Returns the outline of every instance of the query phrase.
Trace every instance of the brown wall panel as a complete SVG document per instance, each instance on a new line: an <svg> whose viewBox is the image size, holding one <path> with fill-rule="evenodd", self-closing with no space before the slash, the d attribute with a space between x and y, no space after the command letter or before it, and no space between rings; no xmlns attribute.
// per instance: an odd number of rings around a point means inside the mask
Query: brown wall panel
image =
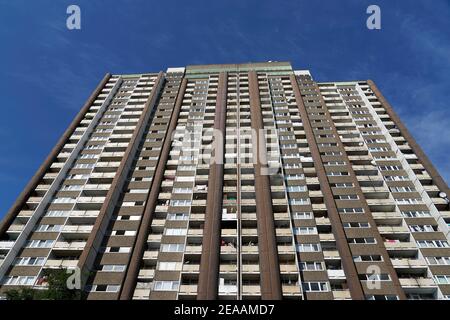
<svg viewBox="0 0 450 320"><path fill-rule="evenodd" d="M214 124L215 134L221 134L221 136L214 136L213 149L214 154L211 155L211 162L209 172L207 201L203 239L197 299L202 300L206 299L211 300L217 299L218 291L218 284L220 261L220 246L223 188L224 160L225 132L227 104L227 73L223 72L219 75L218 89L216 103L215 120Z"/></svg>
<svg viewBox="0 0 450 320"><path fill-rule="evenodd" d="M261 173L267 166L266 155L267 149L264 136L260 136L260 130L264 129L257 75L256 71L250 71L248 76L249 80L250 105L251 113L251 126L257 135L252 140L255 183L256 211L257 220L260 275L261 298L265 300L280 300L282 297L282 292L280 276L280 271L274 220L271 191L269 176Z"/></svg>

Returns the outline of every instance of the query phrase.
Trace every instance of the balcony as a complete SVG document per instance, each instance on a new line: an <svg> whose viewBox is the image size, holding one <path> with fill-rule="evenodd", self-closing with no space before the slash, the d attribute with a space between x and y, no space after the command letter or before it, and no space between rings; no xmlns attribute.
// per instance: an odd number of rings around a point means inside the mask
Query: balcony
<svg viewBox="0 0 450 320"><path fill-rule="evenodd" d="M330 226L331 224L330 219L325 217L318 217L320 218L315 218L316 224L318 226Z"/></svg>
<svg viewBox="0 0 450 320"><path fill-rule="evenodd" d="M50 187L50 185L44 184L39 184L36 188L35 190L38 191L48 191Z"/></svg>
<svg viewBox="0 0 450 320"><path fill-rule="evenodd" d="M105 202L105 197L79 197L77 200L78 204L92 204L90 203L97 204L103 204L104 200Z"/></svg>
<svg viewBox="0 0 450 320"><path fill-rule="evenodd" d="M384 242L384 244L387 250L416 250L418 249L415 242Z"/></svg>
<svg viewBox="0 0 450 320"><path fill-rule="evenodd" d="M320 233L319 236L321 242L332 242L336 241L334 236L333 233Z"/></svg>
<svg viewBox="0 0 450 320"><path fill-rule="evenodd" d="M147 242L149 243L151 242L156 243L160 243L161 241L162 235L160 234L149 234L148 239L147 237Z"/></svg>
<svg viewBox="0 0 450 320"><path fill-rule="evenodd" d="M346 277L344 271L345 270L339 269L335 269L337 270L327 270L327 273L330 280L345 279Z"/></svg>
<svg viewBox="0 0 450 320"><path fill-rule="evenodd" d="M71 235L78 235L89 234L92 232L93 226L87 226L69 225L65 225L62 230L62 234L63 232L64 236Z"/></svg>
<svg viewBox="0 0 450 320"><path fill-rule="evenodd" d="M290 220L290 218L288 214L286 213L275 213L274 216L275 220Z"/></svg>
<svg viewBox="0 0 450 320"><path fill-rule="evenodd" d="M197 285L180 285L179 294L188 295L197 295Z"/></svg>
<svg viewBox="0 0 450 320"><path fill-rule="evenodd" d="M246 264L242 265L242 273L258 274L259 272L259 264Z"/></svg>
<svg viewBox="0 0 450 320"><path fill-rule="evenodd" d="M26 225L20 224L13 224L8 228L7 233L18 233L22 232L25 226Z"/></svg>
<svg viewBox="0 0 450 320"><path fill-rule="evenodd" d="M318 204L312 203L312 207L313 211L317 212L318 211L326 211L327 209L325 204L323 203Z"/></svg>
<svg viewBox="0 0 450 320"><path fill-rule="evenodd" d="M21 210L18 215L17 217L20 218L25 218L25 220L28 220L32 215L34 211L30 210Z"/></svg>
<svg viewBox="0 0 450 320"><path fill-rule="evenodd" d="M153 269L140 269L139 272L138 278L141 279L152 279L154 278L155 270Z"/></svg>
<svg viewBox="0 0 450 320"><path fill-rule="evenodd" d="M235 264L221 264L220 267L220 273L236 273L237 271L237 265Z"/></svg>
<svg viewBox="0 0 450 320"><path fill-rule="evenodd" d="M192 221L203 221L205 219L205 215L203 214L197 214L191 213L190 218L189 220Z"/></svg>
<svg viewBox="0 0 450 320"><path fill-rule="evenodd" d="M47 260L44 266L44 268L53 269L58 269L63 268L72 269L76 267L78 262L78 260L59 260L53 259L55 260L48 259L50 260Z"/></svg>
<svg viewBox="0 0 450 320"><path fill-rule="evenodd" d="M280 264L280 273L287 274L296 274L298 273L298 269L296 265L294 264Z"/></svg>
<svg viewBox="0 0 450 320"><path fill-rule="evenodd" d="M250 229L248 228L244 228L240 231L242 231L242 236L257 236L257 229L255 228Z"/></svg>
<svg viewBox="0 0 450 320"><path fill-rule="evenodd" d="M201 254L202 252L202 246L186 246L185 251L186 254Z"/></svg>
<svg viewBox="0 0 450 320"><path fill-rule="evenodd" d="M57 251L61 251L69 253L69 252L76 251L83 251L84 248L86 244L87 243L83 241L77 242L79 241L73 242L58 241L55 245L54 244L53 250Z"/></svg>
<svg viewBox="0 0 450 320"><path fill-rule="evenodd" d="M423 259L391 259L392 264L395 268L399 269L404 268L412 268L410 269L418 268L422 269L423 268L427 268L427 264L425 260Z"/></svg>
<svg viewBox="0 0 450 320"><path fill-rule="evenodd" d="M164 227L165 225L166 220L164 219L153 219L152 222L152 227Z"/></svg>
<svg viewBox="0 0 450 320"><path fill-rule="evenodd" d="M235 254L237 253L237 249L235 247L228 245L223 245L222 247L221 245L220 253L223 254Z"/></svg>
<svg viewBox="0 0 450 320"><path fill-rule="evenodd" d="M70 211L69 217L73 223L79 222L80 223L86 222L84 223L90 222L93 224L98 216L99 212L100 211L94 210L90 211L86 210L78 210L74 211Z"/></svg>
<svg viewBox="0 0 450 320"><path fill-rule="evenodd" d="M333 260L340 259L340 256L338 251L336 250L325 250L327 251L323 251L324 259L329 260Z"/></svg>
<svg viewBox="0 0 450 320"><path fill-rule="evenodd" d="M408 234L410 233L408 228L403 226L390 227L390 226L381 226L377 228L379 229L380 234Z"/></svg>
<svg viewBox="0 0 450 320"><path fill-rule="evenodd" d="M288 228L276 228L276 236L280 237L282 236L289 237L293 235L292 230Z"/></svg>
<svg viewBox="0 0 450 320"><path fill-rule="evenodd" d="M390 211L388 212L372 212L373 218L376 220L384 220L388 221L393 219L397 219L397 221L401 222L401 219L403 219L403 217L400 212L394 212Z"/></svg>
<svg viewBox="0 0 450 320"><path fill-rule="evenodd" d="M201 229L189 229L188 232L188 236L203 236L203 230Z"/></svg>
<svg viewBox="0 0 450 320"><path fill-rule="evenodd" d="M334 290L336 291L332 291L334 300L351 300L351 295L349 290Z"/></svg>
<svg viewBox="0 0 450 320"><path fill-rule="evenodd" d="M143 256L143 260L156 260L158 257L159 252L157 251L145 251Z"/></svg>
<svg viewBox="0 0 450 320"><path fill-rule="evenodd" d="M15 241L0 241L0 250L10 250L13 246Z"/></svg>
<svg viewBox="0 0 450 320"><path fill-rule="evenodd" d="M235 285L219 285L219 295L236 295L237 293L237 286Z"/></svg>
<svg viewBox="0 0 450 320"><path fill-rule="evenodd" d="M254 221L258 218L256 218L256 213L242 213L241 215L241 219L244 220L248 220L246 221L250 220Z"/></svg>
<svg viewBox="0 0 450 320"><path fill-rule="evenodd" d="M400 283L403 288L432 288L437 287L437 286L433 279L429 278L416 278L418 279L412 278L405 278L407 279L400 278Z"/></svg>
<svg viewBox="0 0 450 320"><path fill-rule="evenodd" d="M283 284L282 287L282 294L285 296L294 296L299 295L301 294L300 289L301 288L297 285L291 285Z"/></svg>
<svg viewBox="0 0 450 320"><path fill-rule="evenodd" d="M150 293L150 289L138 289L136 288L134 292L133 299L134 300L148 300Z"/></svg>
<svg viewBox="0 0 450 320"><path fill-rule="evenodd" d="M252 246L242 246L241 251L242 249L242 254L258 254L259 250L258 252L258 246L256 245Z"/></svg>
<svg viewBox="0 0 450 320"><path fill-rule="evenodd" d="M87 184L84 186L84 190L93 191L108 191L110 189L110 185L108 184Z"/></svg>
<svg viewBox="0 0 450 320"><path fill-rule="evenodd" d="M200 265L198 264L185 264L187 263L183 264L182 272L187 273L199 273L199 269Z"/></svg>
<svg viewBox="0 0 450 320"><path fill-rule="evenodd" d="M257 296L261 294L260 287L259 285L243 285L242 288L242 294L244 295L253 296Z"/></svg>

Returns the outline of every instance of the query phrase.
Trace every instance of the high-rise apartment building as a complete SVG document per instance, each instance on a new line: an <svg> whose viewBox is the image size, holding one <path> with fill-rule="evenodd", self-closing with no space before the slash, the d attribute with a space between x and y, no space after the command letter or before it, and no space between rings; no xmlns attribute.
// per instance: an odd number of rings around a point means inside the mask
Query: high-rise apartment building
<svg viewBox="0 0 450 320"><path fill-rule="evenodd" d="M75 270L88 299L304 299L308 300L357 299L450 299L449 188L372 81L315 82L308 71L296 71L286 62L189 66L185 68L169 68L167 72L105 76L5 217L0 227L0 292L25 287L46 288L45 271L60 268Z"/></svg>

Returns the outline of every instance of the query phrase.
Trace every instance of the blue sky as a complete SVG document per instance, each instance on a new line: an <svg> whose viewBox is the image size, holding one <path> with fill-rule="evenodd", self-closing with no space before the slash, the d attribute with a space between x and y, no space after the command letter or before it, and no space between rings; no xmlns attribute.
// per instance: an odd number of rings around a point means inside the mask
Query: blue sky
<svg viewBox="0 0 450 320"><path fill-rule="evenodd" d="M310 69L317 81L372 79L376 82L447 181L450 181L450 121L448 109L450 98L450 0L397 0L263 1L228 0L190 1L159 1L117 0L111 1L0 0L0 95L1 99L0 136L3 145L0 154L0 218L5 213L42 162L105 72L120 73L138 73L163 70L168 66L183 66L191 64L252 62L272 60L290 60L296 69ZM366 8L371 4L380 5L382 12L382 30L376 31L366 29ZM66 7L74 3L81 7L81 30L71 31L66 28Z"/></svg>

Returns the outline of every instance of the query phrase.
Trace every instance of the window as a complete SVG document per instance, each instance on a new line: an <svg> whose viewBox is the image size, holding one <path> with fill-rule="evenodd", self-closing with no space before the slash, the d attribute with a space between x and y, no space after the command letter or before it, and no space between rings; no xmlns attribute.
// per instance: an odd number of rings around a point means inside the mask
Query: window
<svg viewBox="0 0 450 320"><path fill-rule="evenodd" d="M136 235L136 231L134 230L115 230L111 232L111 235L120 236L132 236Z"/></svg>
<svg viewBox="0 0 450 320"><path fill-rule="evenodd" d="M183 228L167 228L164 230L164 234L170 236L179 236L186 235L187 233L187 229Z"/></svg>
<svg viewBox="0 0 450 320"><path fill-rule="evenodd" d="M167 214L167 220L188 220L189 214L185 213L171 213Z"/></svg>
<svg viewBox="0 0 450 320"><path fill-rule="evenodd" d="M178 243L176 244L161 244L160 250L162 251L160 252L183 252L184 250L184 244Z"/></svg>
<svg viewBox="0 0 450 320"><path fill-rule="evenodd" d="M407 186L409 187L390 187L391 192L414 192L415 190L414 188Z"/></svg>
<svg viewBox="0 0 450 320"><path fill-rule="evenodd" d="M330 185L332 186L330 187L341 188L350 188L354 187L353 183L334 183Z"/></svg>
<svg viewBox="0 0 450 320"><path fill-rule="evenodd" d="M411 293L407 294L407 299L410 300L435 300L436 298L434 294L432 293L428 294L424 293Z"/></svg>
<svg viewBox="0 0 450 320"><path fill-rule="evenodd" d="M407 177L403 176L385 176L384 178L388 181L403 181L407 180Z"/></svg>
<svg viewBox="0 0 450 320"><path fill-rule="evenodd" d="M295 227L294 229L294 233L295 235L312 234L317 234L317 228L315 227Z"/></svg>
<svg viewBox="0 0 450 320"><path fill-rule="evenodd" d="M180 193L185 194L192 193L192 189L190 188L173 188L172 194L173 193Z"/></svg>
<svg viewBox="0 0 450 320"><path fill-rule="evenodd" d="M437 283L440 284L450 284L450 275L437 275L434 277Z"/></svg>
<svg viewBox="0 0 450 320"><path fill-rule="evenodd" d="M439 240L419 240L421 241L417 241L418 246L422 248L446 248L450 247L447 241Z"/></svg>
<svg viewBox="0 0 450 320"><path fill-rule="evenodd" d="M131 193L135 193L133 194L140 193L146 193L149 191L146 189L129 189L128 192Z"/></svg>
<svg viewBox="0 0 450 320"><path fill-rule="evenodd" d="M171 200L170 203L171 206L191 206L191 201L189 200Z"/></svg>
<svg viewBox="0 0 450 320"><path fill-rule="evenodd" d="M391 280L389 274L361 274L363 275L359 275L359 279L365 281L387 281Z"/></svg>
<svg viewBox="0 0 450 320"><path fill-rule="evenodd" d="M63 191L75 191L83 189L81 185L65 185L60 189Z"/></svg>
<svg viewBox="0 0 450 320"><path fill-rule="evenodd" d="M428 264L435 265L450 265L450 257L426 257Z"/></svg>
<svg viewBox="0 0 450 320"><path fill-rule="evenodd" d="M122 215L117 217L117 220L134 221L138 221L142 218L140 216L134 215Z"/></svg>
<svg viewBox="0 0 450 320"><path fill-rule="evenodd" d="M323 264L320 262L301 262L300 265L300 269L303 271L319 271L324 270Z"/></svg>
<svg viewBox="0 0 450 320"><path fill-rule="evenodd" d="M329 172L328 171L327 176L349 176L349 173L347 172Z"/></svg>
<svg viewBox="0 0 450 320"><path fill-rule="evenodd" d="M90 291L93 292L118 292L120 288L120 285L93 285Z"/></svg>
<svg viewBox="0 0 450 320"><path fill-rule="evenodd" d="M296 247L298 252L318 252L321 250L320 245L321 244L298 244Z"/></svg>
<svg viewBox="0 0 450 320"><path fill-rule="evenodd" d="M379 169L382 171L394 171L399 170L402 168L398 166L379 166Z"/></svg>
<svg viewBox="0 0 450 320"><path fill-rule="evenodd" d="M390 151L389 148L385 147L370 147L368 148L369 152L381 152Z"/></svg>
<svg viewBox="0 0 450 320"><path fill-rule="evenodd" d="M291 199L289 200L289 204L294 205L303 205L308 204L310 203L309 198L299 198L297 199Z"/></svg>
<svg viewBox="0 0 450 320"><path fill-rule="evenodd" d="M311 212L297 212L293 213L293 219L312 219L313 216Z"/></svg>
<svg viewBox="0 0 450 320"><path fill-rule="evenodd" d="M155 281L154 286L154 291L177 291L179 286L179 281Z"/></svg>
<svg viewBox="0 0 450 320"><path fill-rule="evenodd" d="M342 155L342 152L338 152L335 151L331 152L324 152L323 155L328 156L337 156Z"/></svg>
<svg viewBox="0 0 450 320"><path fill-rule="evenodd" d="M410 225L408 226L411 232L433 232L435 231L433 227L434 226L428 225Z"/></svg>
<svg viewBox="0 0 450 320"><path fill-rule="evenodd" d="M364 213L364 209L362 208L340 208L337 210L341 213Z"/></svg>
<svg viewBox="0 0 450 320"><path fill-rule="evenodd" d="M343 223L344 228L368 228L370 227L369 223L357 222L350 222L348 223Z"/></svg>
<svg viewBox="0 0 450 320"><path fill-rule="evenodd" d="M304 174L296 174L294 175L287 175L285 178L285 180L301 180L305 178Z"/></svg>
<svg viewBox="0 0 450 320"><path fill-rule="evenodd" d="M159 262L158 266L158 270L165 271L176 271L181 269L181 264L177 262Z"/></svg>
<svg viewBox="0 0 450 320"><path fill-rule="evenodd" d="M369 300L399 300L398 296L394 295L366 295L366 299Z"/></svg>
<svg viewBox="0 0 450 320"><path fill-rule="evenodd" d="M333 166L342 166L346 165L346 162L344 161L327 161L329 162L324 162L324 165Z"/></svg>
<svg viewBox="0 0 450 320"><path fill-rule="evenodd" d="M359 244L375 244L376 242L377 241L373 238L369 238L371 237L367 238L348 238L348 243Z"/></svg>
<svg viewBox="0 0 450 320"><path fill-rule="evenodd" d="M125 271L126 267L125 265L103 265L101 271L108 272L121 272Z"/></svg>
<svg viewBox="0 0 450 320"><path fill-rule="evenodd" d="M337 196L334 196L338 198L336 199L343 200L356 200L360 198L356 195L341 195Z"/></svg>
<svg viewBox="0 0 450 320"><path fill-rule="evenodd" d="M57 232L61 231L61 230L63 226L61 225L39 225L36 230L36 232Z"/></svg>
<svg viewBox="0 0 450 320"><path fill-rule="evenodd" d="M37 277L27 276L9 276L8 278L7 276L3 282L4 285L26 285L31 286L29 285L34 285L36 278Z"/></svg>
<svg viewBox="0 0 450 320"><path fill-rule="evenodd" d="M52 217L65 217L69 215L69 212L67 211L59 211L53 210L51 211L47 211L47 214L46 212L45 216Z"/></svg>
<svg viewBox="0 0 450 320"><path fill-rule="evenodd" d="M402 214L405 217L409 218L424 217L430 217L431 215L431 213L426 211L403 211Z"/></svg>
<svg viewBox="0 0 450 320"><path fill-rule="evenodd" d="M131 252L131 247L106 247L105 250L105 252L110 253L127 253Z"/></svg>
<svg viewBox="0 0 450 320"><path fill-rule="evenodd" d="M305 186L289 186L287 189L288 192L303 192L307 191L307 187Z"/></svg>
<svg viewBox="0 0 450 320"><path fill-rule="evenodd" d="M44 257L20 257L16 259L15 264L15 265L26 266L42 266L44 263L46 258Z"/></svg>
<svg viewBox="0 0 450 320"><path fill-rule="evenodd" d="M94 164L88 163L90 164L80 163L82 164L77 164L72 168L77 169L90 169L94 167Z"/></svg>
<svg viewBox="0 0 450 320"><path fill-rule="evenodd" d="M53 246L54 240L29 240L26 247L31 248L49 248Z"/></svg>
<svg viewBox="0 0 450 320"><path fill-rule="evenodd" d="M380 255L363 255L361 256L353 256L353 260L356 262L360 262L377 261L383 261L382 256Z"/></svg>
<svg viewBox="0 0 450 320"><path fill-rule="evenodd" d="M406 204L404 205L413 204L418 204L422 203L422 200L420 199L411 198L408 198L404 199L395 199L396 203L399 204Z"/></svg>
<svg viewBox="0 0 450 320"><path fill-rule="evenodd" d="M76 200L76 198L66 197L63 197L59 198L54 198L53 201L55 203L74 203Z"/></svg>
<svg viewBox="0 0 450 320"><path fill-rule="evenodd" d="M305 282L301 285L303 285L303 290L306 292L324 292L329 291L328 286L329 285L325 282Z"/></svg>

